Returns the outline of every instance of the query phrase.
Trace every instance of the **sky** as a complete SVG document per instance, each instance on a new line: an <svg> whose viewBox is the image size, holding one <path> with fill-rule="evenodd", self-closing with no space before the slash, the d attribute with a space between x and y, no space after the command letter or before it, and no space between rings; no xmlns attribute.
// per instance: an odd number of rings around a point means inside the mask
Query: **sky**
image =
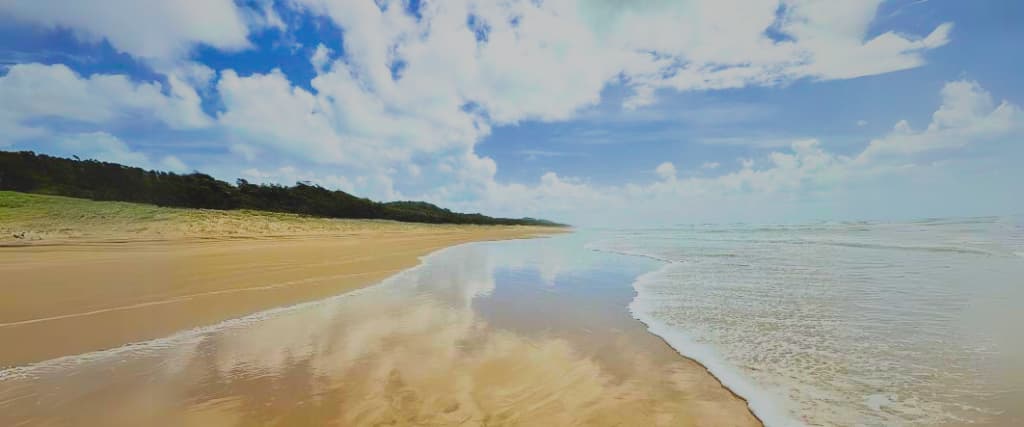
<svg viewBox="0 0 1024 427"><path fill-rule="evenodd" d="M585 226L654 225L733 222L780 223L1021 214L1024 210L1024 110L1024 25L1024 3L1014 0L656 0L632 2L617 0L75 0L0 0L0 148L95 159L182 173L200 171L228 181L289 184L304 181L378 200L426 200L455 210L493 215L541 217Z"/></svg>

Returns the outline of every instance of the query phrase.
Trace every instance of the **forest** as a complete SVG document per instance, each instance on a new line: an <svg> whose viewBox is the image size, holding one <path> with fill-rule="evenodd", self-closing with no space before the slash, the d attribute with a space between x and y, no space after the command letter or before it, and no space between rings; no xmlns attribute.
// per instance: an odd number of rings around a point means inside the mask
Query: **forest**
<svg viewBox="0 0 1024 427"><path fill-rule="evenodd" d="M458 213L429 203L412 201L377 202L338 190L331 190L306 182L299 182L291 186L254 184L239 178L234 185L199 172L184 174L149 170L101 161L62 158L26 151L0 151L0 190L73 197L104 201L120 201L152 204L160 206L226 210L247 209L300 214L319 217L338 218L381 219L410 222L493 225L526 225L559 226L563 224L535 218L495 218L476 213Z"/></svg>

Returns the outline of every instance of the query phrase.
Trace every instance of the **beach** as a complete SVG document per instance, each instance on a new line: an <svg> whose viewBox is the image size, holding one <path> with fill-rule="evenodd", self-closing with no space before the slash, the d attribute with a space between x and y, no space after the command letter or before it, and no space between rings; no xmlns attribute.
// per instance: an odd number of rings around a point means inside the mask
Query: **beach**
<svg viewBox="0 0 1024 427"><path fill-rule="evenodd" d="M1024 427L1024 166L1023 1L625 0L208 0L204 1L0 0L0 109L0 427L327 426Z"/></svg>
<svg viewBox="0 0 1024 427"><path fill-rule="evenodd" d="M74 229L60 226L60 213L30 227L7 218L4 227L27 230L37 239L5 239L0 264L5 298L0 307L0 341L20 344L2 347L0 376L0 425L328 425L431 424L444 425L657 425L734 426L761 425L742 399L728 390L700 364L681 356L629 315L633 279L654 267L647 261L583 250L584 242L562 229L522 227L437 226L370 221L319 222L305 218L276 218L277 230L267 231L259 213L243 221L229 213L185 211L192 217L116 225L103 210ZM118 228L133 228L138 232L118 234ZM546 235L558 237L521 240Z"/></svg>
<svg viewBox="0 0 1024 427"><path fill-rule="evenodd" d="M0 342L17 344L0 347L0 425L669 425L678 426L911 425L1016 425L1020 420L1021 347L1012 327L1019 316L1022 230L1020 217L960 218L899 223L849 223L764 226L699 226L622 230L576 230L546 227L441 225L362 220L335 220L266 212L181 209L4 193L0 199L0 292Z"/></svg>
<svg viewBox="0 0 1024 427"><path fill-rule="evenodd" d="M212 236L199 241L83 242L0 248L0 273L5 297L0 303L0 341L22 343L0 351L0 366L11 366L107 348L138 341L156 338L184 329L210 324L274 307L318 299L366 286L415 265L418 257L447 246L472 241L526 237L539 231L510 228L453 228L440 230L370 231L338 236L281 236L254 240L236 235L227 240Z"/></svg>
<svg viewBox="0 0 1024 427"><path fill-rule="evenodd" d="M7 367L120 346L269 309L327 297L374 283L417 264L418 258L438 249L464 242L519 238L563 231L549 228L409 224L386 221L320 219L283 214L159 208L153 206L5 193L4 217L0 219L0 274L4 279L0 285L0 342L18 342L0 349L0 367Z"/></svg>

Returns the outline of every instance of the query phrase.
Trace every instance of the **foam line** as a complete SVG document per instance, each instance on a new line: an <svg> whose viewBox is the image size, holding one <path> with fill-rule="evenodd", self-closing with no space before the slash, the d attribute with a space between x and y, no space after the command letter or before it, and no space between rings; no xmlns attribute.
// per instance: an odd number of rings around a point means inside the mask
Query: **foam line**
<svg viewBox="0 0 1024 427"><path fill-rule="evenodd" d="M631 315L646 325L651 333L661 338L680 354L701 364L727 388L746 401L751 411L768 427L793 427L805 425L793 419L776 400L776 396L764 391L727 362L712 346L695 342L683 332L666 324L649 314L652 310L649 304L650 299L644 297L643 288L646 284L660 279L669 269L677 264L670 263L656 270L642 275L635 280L633 285L638 294L629 306Z"/></svg>

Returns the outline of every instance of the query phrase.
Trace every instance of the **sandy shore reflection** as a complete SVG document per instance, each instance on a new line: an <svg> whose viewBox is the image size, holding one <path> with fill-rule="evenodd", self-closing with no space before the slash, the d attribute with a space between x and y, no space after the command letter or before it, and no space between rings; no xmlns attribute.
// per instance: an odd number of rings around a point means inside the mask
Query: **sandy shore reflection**
<svg viewBox="0 0 1024 427"><path fill-rule="evenodd" d="M577 307L589 307L574 291L559 292L559 286L572 290L603 276L590 272L592 261L577 257L555 268L538 248L554 243L540 241L474 244L449 249L428 257L424 265L352 294L290 308L111 352L74 357L4 372L0 385L0 424L5 425L552 425L756 425L743 402L730 394L698 365L676 355L622 313L585 315ZM611 300L596 290L593 299L609 309Z"/></svg>

